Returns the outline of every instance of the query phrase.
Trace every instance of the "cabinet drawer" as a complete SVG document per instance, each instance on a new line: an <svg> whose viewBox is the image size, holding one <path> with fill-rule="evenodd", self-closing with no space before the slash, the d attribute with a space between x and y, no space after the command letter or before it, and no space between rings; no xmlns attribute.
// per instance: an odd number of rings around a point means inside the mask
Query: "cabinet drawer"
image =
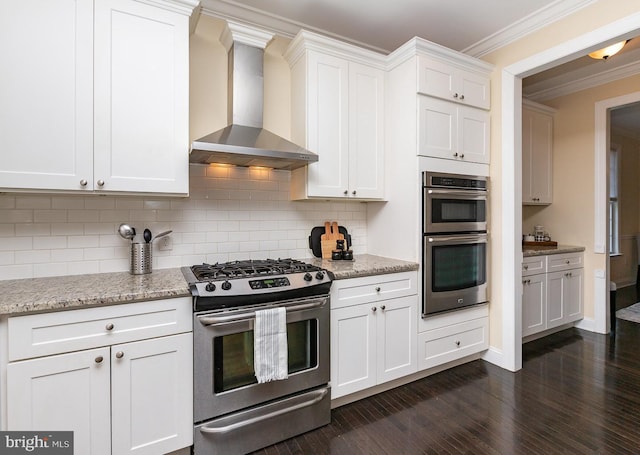
<svg viewBox="0 0 640 455"><path fill-rule="evenodd" d="M10 361L80 350L191 331L192 327L192 316L191 297L182 297L173 299L161 300L57 312L14 317L8 318L9 354Z"/></svg>
<svg viewBox="0 0 640 455"><path fill-rule="evenodd" d="M528 276L546 272L547 258L546 256L540 256L538 257L528 257L523 259L522 268L522 276Z"/></svg>
<svg viewBox="0 0 640 455"><path fill-rule="evenodd" d="M419 369L430 368L488 349L488 318L485 317L420 333L418 337L419 359L418 357Z"/></svg>
<svg viewBox="0 0 640 455"><path fill-rule="evenodd" d="M405 296L417 294L417 272L403 272L398 273L365 277L334 281L331 292L331 308L339 308L358 304L398 298Z"/></svg>
<svg viewBox="0 0 640 455"><path fill-rule="evenodd" d="M552 272L577 268L583 268L583 253L574 254L568 253L569 254L551 255L548 258L548 264L547 271Z"/></svg>

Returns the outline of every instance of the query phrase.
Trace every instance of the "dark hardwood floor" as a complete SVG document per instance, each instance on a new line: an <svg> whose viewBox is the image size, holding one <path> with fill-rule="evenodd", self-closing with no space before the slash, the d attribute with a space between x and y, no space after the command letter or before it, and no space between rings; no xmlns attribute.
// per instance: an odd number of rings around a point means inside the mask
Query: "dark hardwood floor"
<svg viewBox="0 0 640 455"><path fill-rule="evenodd" d="M523 345L523 369L513 374L481 360L469 363L389 391L333 410L331 424L256 452L260 454L571 454L640 454L640 324L618 320L615 336L602 335L575 329L569 329ZM619 309L637 301L635 287L618 289L616 304Z"/></svg>

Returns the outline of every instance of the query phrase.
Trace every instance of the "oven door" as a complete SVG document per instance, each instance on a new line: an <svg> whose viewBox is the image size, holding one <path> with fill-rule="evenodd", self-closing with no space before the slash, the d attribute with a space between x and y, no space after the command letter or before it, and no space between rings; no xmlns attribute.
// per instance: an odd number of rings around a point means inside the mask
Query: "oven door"
<svg viewBox="0 0 640 455"><path fill-rule="evenodd" d="M487 302L487 233L478 234L442 235L424 235L423 280L423 316L425 316Z"/></svg>
<svg viewBox="0 0 640 455"><path fill-rule="evenodd" d="M487 192L482 190L467 190L431 188L425 187L423 196L424 204L424 233L469 232L487 231Z"/></svg>
<svg viewBox="0 0 640 455"><path fill-rule="evenodd" d="M319 298L303 299L278 303L287 308L288 379L258 384L254 373L253 358L255 311L266 306L246 307L237 310L199 313L194 316L194 421L199 422L262 403L270 400L306 390L329 382L329 296ZM273 303L265 308L273 308Z"/></svg>

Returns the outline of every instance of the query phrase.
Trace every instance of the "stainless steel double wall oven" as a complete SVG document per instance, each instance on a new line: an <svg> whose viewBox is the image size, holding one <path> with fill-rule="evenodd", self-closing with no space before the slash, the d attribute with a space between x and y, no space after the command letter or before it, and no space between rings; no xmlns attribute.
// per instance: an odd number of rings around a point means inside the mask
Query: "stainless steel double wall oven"
<svg viewBox="0 0 640 455"><path fill-rule="evenodd" d="M422 311L423 317L487 302L487 236L488 190L486 177L428 172L422 172L423 188L423 294Z"/></svg>

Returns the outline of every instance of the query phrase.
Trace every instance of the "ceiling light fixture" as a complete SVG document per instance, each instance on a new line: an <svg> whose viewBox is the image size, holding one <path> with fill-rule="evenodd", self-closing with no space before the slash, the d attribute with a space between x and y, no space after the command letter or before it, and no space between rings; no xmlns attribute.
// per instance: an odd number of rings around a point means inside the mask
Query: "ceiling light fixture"
<svg viewBox="0 0 640 455"><path fill-rule="evenodd" d="M606 60L620 51L629 40L625 40L606 47L602 49L592 52L588 54L591 58L595 59L599 59Z"/></svg>

